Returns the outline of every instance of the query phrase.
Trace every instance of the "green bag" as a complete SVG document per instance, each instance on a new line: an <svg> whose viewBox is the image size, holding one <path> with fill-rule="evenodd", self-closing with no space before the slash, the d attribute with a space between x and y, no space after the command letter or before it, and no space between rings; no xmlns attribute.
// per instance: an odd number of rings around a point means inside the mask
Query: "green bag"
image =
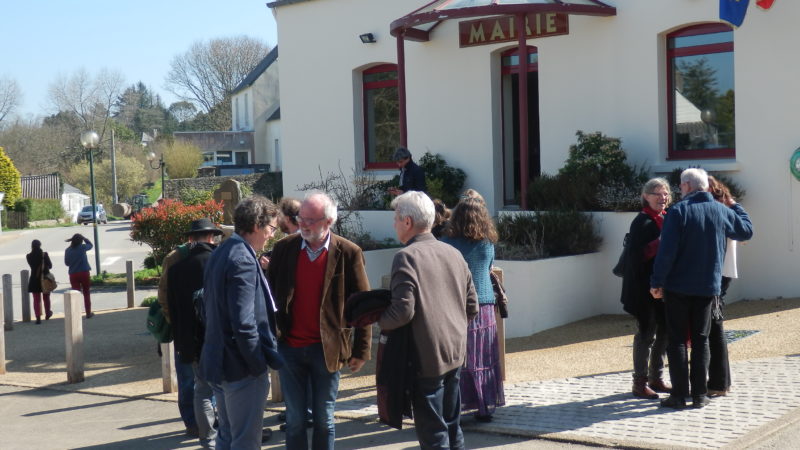
<svg viewBox="0 0 800 450"><path fill-rule="evenodd" d="M162 310L160 303L156 301L150 305L148 312L146 325L148 330L155 338L160 343L170 343L173 339L171 324L167 322Z"/></svg>

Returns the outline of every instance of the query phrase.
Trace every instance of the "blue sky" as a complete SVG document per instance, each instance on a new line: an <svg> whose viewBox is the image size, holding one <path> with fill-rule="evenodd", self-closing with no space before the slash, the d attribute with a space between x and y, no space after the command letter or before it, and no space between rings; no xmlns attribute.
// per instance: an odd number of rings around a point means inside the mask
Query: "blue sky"
<svg viewBox="0 0 800 450"><path fill-rule="evenodd" d="M82 67L95 76L103 67L123 73L127 86L140 81L161 95L167 106L178 99L164 88L164 79L169 70L169 63L175 55L185 53L194 41L230 36L245 35L264 41L271 46L277 45L277 28L271 10L265 6L268 0L147 0L137 1L115 0L23 0L3 2L0 44L0 76L15 79L23 92L23 102L17 112L24 117L46 115L53 112L47 101L47 88L61 74L68 76Z"/></svg>

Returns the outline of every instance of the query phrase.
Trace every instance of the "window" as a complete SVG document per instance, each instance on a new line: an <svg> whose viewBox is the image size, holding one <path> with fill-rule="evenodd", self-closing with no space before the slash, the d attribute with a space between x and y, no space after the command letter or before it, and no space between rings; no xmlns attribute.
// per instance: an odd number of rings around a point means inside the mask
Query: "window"
<svg viewBox="0 0 800 450"><path fill-rule="evenodd" d="M733 32L730 26L723 24L704 24L685 28L669 34L667 38L669 126L669 146L668 159L715 158L726 158L735 157L735 114L734 55Z"/></svg>
<svg viewBox="0 0 800 450"><path fill-rule="evenodd" d="M239 97L236 97L234 105L234 116L233 118L235 122L234 127L236 130L240 129L239 124Z"/></svg>
<svg viewBox="0 0 800 450"><path fill-rule="evenodd" d="M244 128L249 128L250 124L249 123L249 102L248 93L245 93L244 98Z"/></svg>
<svg viewBox="0 0 800 450"><path fill-rule="evenodd" d="M395 167L391 159L394 152L400 141L399 116L399 103L397 69L395 64L385 64L365 70L363 75L364 121L365 143L365 160L367 168L382 168Z"/></svg>

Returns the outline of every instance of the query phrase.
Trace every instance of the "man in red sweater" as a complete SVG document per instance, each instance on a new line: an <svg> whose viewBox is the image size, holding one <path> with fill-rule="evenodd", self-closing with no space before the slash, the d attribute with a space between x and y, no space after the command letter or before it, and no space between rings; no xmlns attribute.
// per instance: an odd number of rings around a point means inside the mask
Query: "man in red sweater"
<svg viewBox="0 0 800 450"><path fill-rule="evenodd" d="M347 298L353 293L369 290L363 254L357 245L331 232L331 228L337 218L337 204L325 193L314 191L305 196L296 219L300 227L300 233L286 237L275 245L268 267L268 276L276 302L280 352L287 364L280 370L280 379L286 405L286 445L289 450L309 448L305 425L307 398L312 398L313 432L312 445L314 449L333 449L335 436L333 413L339 385L339 371L346 363L352 372L357 372L370 357L371 327L349 328L344 317L344 306Z"/></svg>

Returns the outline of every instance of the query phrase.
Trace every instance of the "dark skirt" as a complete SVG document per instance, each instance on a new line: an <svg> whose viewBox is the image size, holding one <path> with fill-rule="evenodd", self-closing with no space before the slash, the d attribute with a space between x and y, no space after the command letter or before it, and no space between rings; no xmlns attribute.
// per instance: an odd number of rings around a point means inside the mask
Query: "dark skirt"
<svg viewBox="0 0 800 450"><path fill-rule="evenodd" d="M462 369L460 383L462 411L476 410L476 415L490 415L494 413L496 407L505 405L503 385L500 369L499 348L494 304L481 304L478 316L468 324L467 343L467 355L465 367Z"/></svg>

